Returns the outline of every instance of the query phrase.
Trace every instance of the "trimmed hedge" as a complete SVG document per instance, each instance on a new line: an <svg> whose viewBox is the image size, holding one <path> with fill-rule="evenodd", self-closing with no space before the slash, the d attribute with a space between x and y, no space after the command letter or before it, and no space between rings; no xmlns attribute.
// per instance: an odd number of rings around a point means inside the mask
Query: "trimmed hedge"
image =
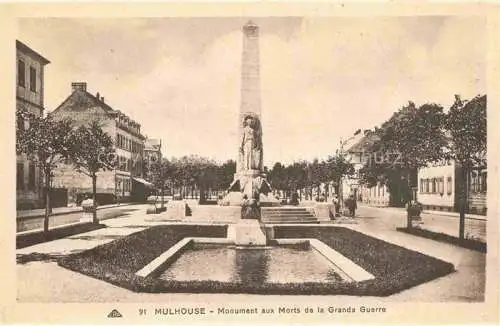
<svg viewBox="0 0 500 326"><path fill-rule="evenodd" d="M487 244L480 241L469 239L461 239L444 233L440 233L414 227L413 228L401 227L396 229L399 231L414 235L441 242L449 243L455 245L465 248L477 251L483 253L487 253Z"/></svg>
<svg viewBox="0 0 500 326"><path fill-rule="evenodd" d="M321 282L299 283L266 283L261 285L211 281L165 281L152 276L144 278L134 274L139 270L184 237L226 237L227 226L170 225L153 227L107 244L59 260L61 266L111 283L138 292L161 293L166 292L274 294L278 295L303 294L330 295L336 294L364 296L386 296L448 274L455 270L452 264L382 241L348 229L339 227L298 227L290 226L276 227L275 232L276 238L316 238L338 251L374 275L376 279L360 282L351 282L325 283Z"/></svg>

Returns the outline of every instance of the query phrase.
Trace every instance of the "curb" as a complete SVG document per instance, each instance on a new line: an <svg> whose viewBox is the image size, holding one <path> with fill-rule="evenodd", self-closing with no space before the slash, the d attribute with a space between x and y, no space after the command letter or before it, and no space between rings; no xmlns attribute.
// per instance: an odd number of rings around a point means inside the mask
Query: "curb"
<svg viewBox="0 0 500 326"><path fill-rule="evenodd" d="M452 217L459 218L459 213L455 212L437 211L428 210L424 210L423 209L422 214L433 215L438 215ZM405 208L394 207L386 206L376 206L362 205L358 205L359 208L367 208L378 209L387 210L398 211L402 213L406 214ZM465 218L467 219L488 221L487 220L487 216L478 215L472 214L466 214Z"/></svg>
<svg viewBox="0 0 500 326"><path fill-rule="evenodd" d="M60 212L57 212L49 214L49 217L70 214L83 213L83 209L81 208L77 210L72 210ZM119 205L115 204L112 205L97 207L97 210L100 210L110 208L114 208L122 206L124 206L137 205L142 203L123 203ZM16 220L26 220L45 217L45 214L38 214L40 215L24 216L18 216L17 215Z"/></svg>

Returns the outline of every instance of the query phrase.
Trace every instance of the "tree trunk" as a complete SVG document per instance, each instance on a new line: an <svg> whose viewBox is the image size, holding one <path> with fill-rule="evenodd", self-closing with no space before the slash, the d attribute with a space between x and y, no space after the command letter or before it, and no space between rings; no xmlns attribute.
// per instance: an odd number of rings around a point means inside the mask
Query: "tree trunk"
<svg viewBox="0 0 500 326"><path fill-rule="evenodd" d="M462 164L462 178L461 176L462 185L460 202L460 206L459 229L459 239L461 240L465 239L465 214L467 202L468 195L469 179L469 173L468 169L467 164Z"/></svg>
<svg viewBox="0 0 500 326"><path fill-rule="evenodd" d="M409 207L410 209L411 195L410 197L410 201L407 202L405 206L407 210L407 228L412 228L412 218ZM411 192L411 184L410 175L410 171L407 171L406 176L407 178L406 183L407 183L406 187L410 189Z"/></svg>
<svg viewBox="0 0 500 326"><path fill-rule="evenodd" d="M93 200L93 223L96 224L98 223L97 214L96 195L96 183L97 177L95 173L92 176L92 182Z"/></svg>
<svg viewBox="0 0 500 326"><path fill-rule="evenodd" d="M45 202L45 211L43 227L44 233L47 234L49 227L50 206L50 176L51 172L48 168L45 172Z"/></svg>
<svg viewBox="0 0 500 326"><path fill-rule="evenodd" d="M164 185L162 182L161 189L161 209L165 208L164 207Z"/></svg>
<svg viewBox="0 0 500 326"><path fill-rule="evenodd" d="M205 202L205 188L202 186L200 186L199 189L199 203L202 204Z"/></svg>

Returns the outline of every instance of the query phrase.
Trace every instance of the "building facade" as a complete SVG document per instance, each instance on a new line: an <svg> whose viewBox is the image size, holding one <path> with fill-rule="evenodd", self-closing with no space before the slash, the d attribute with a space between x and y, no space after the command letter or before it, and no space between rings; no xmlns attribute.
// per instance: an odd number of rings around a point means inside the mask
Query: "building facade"
<svg viewBox="0 0 500 326"><path fill-rule="evenodd" d="M30 113L38 117L43 116L44 112L44 69L46 65L50 63L47 59L23 43L17 40L16 43L16 110L22 110ZM43 189L41 183L42 178L39 169L34 163L29 161L24 155L17 155L16 160L16 201L18 209L31 209L43 206ZM29 127L29 121L16 119L16 128L24 129Z"/></svg>
<svg viewBox="0 0 500 326"><path fill-rule="evenodd" d="M486 200L487 182L487 168L475 167L469 176L467 180L463 180L460 166L453 161L446 161L430 164L426 167L420 168L418 172L418 192L417 199L424 207L424 209L432 210L453 211L459 211L460 207L460 199L462 187L467 187L467 192L466 211L470 213L481 214L486 214L487 210Z"/></svg>
<svg viewBox="0 0 500 326"><path fill-rule="evenodd" d="M358 201L371 205L378 206L388 206L390 201L390 194L386 185L378 182L375 186L369 187L361 182L360 181L360 171L366 164L375 164L381 158L377 157L377 153L372 153L370 150L371 147L378 138L374 132L366 129L362 134L352 139L352 145L347 150L347 157L353 165L355 171L353 176L343 178L342 186L343 198L345 199L350 195L354 195Z"/></svg>
<svg viewBox="0 0 500 326"><path fill-rule="evenodd" d="M151 167L153 163L162 160L162 141L158 139L154 139L146 138L144 146L144 154L143 152L145 166L144 170L145 172L144 177L147 181L152 182Z"/></svg>
<svg viewBox="0 0 500 326"><path fill-rule="evenodd" d="M149 185L143 178L143 154L145 137L141 133L141 125L123 113L110 107L99 93L95 95L88 93L86 82L75 82L71 84L72 93L50 114L57 118L71 118L74 122L76 127L80 125L87 125L94 120L98 120L103 129L114 141L116 163L114 170L99 172L97 178L97 190L98 196L101 200L100 205L104 202L139 200L144 196L144 188ZM92 183L89 177L76 171L71 164L63 164L54 171L53 186L68 189L69 202L79 202L80 194L92 192Z"/></svg>

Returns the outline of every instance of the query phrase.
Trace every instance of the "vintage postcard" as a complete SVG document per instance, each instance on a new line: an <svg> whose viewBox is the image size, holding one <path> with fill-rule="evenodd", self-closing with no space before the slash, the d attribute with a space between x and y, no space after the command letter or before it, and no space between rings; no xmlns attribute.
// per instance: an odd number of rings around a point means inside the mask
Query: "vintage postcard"
<svg viewBox="0 0 500 326"><path fill-rule="evenodd" d="M2 4L2 60L6 72L2 77L3 184L2 197L2 320L7 323L116 323L167 324L247 322L324 324L339 323L498 323L498 115L500 10L492 4L409 5L320 3L212 4Z"/></svg>

